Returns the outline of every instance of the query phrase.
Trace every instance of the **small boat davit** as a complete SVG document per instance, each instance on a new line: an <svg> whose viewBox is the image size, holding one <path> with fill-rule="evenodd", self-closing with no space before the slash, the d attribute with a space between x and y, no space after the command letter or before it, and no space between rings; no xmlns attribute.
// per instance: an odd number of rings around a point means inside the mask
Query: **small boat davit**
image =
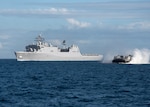
<svg viewBox="0 0 150 107"><path fill-rule="evenodd" d="M122 55L118 55L113 57L115 58L112 60L112 63L129 63L131 61L133 56L131 55L124 56Z"/></svg>

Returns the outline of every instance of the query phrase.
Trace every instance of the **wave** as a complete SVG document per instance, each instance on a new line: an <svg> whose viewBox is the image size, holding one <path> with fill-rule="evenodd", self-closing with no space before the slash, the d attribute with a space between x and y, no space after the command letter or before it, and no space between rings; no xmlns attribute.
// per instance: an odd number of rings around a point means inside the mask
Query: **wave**
<svg viewBox="0 0 150 107"><path fill-rule="evenodd" d="M132 53L133 57L131 61L130 60L130 64L150 64L150 50L148 49L134 49Z"/></svg>

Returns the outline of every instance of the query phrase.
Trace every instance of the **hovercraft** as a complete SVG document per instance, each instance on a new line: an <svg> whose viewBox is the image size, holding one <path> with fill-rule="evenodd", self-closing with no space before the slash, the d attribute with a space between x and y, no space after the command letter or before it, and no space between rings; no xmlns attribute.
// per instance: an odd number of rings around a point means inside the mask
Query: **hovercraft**
<svg viewBox="0 0 150 107"><path fill-rule="evenodd" d="M124 56L122 55L118 55L113 57L115 58L112 60L112 63L129 63L131 61L133 56L131 55Z"/></svg>

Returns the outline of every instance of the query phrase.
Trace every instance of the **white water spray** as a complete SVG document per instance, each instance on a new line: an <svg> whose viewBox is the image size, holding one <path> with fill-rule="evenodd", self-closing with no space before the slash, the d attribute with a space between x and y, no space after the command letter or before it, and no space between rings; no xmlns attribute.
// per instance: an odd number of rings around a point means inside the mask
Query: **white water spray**
<svg viewBox="0 0 150 107"><path fill-rule="evenodd" d="M150 61L150 50L146 49L134 49L134 51L132 53L133 57L130 63L131 64L150 64L149 59Z"/></svg>

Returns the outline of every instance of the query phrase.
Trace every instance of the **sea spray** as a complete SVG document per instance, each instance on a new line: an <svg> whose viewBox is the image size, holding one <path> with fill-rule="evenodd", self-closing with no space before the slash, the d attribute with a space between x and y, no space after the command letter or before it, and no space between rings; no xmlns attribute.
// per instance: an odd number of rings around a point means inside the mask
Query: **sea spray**
<svg viewBox="0 0 150 107"><path fill-rule="evenodd" d="M134 49L133 54L132 52L133 57L130 63L131 64L149 64L150 56L150 50L146 49Z"/></svg>
<svg viewBox="0 0 150 107"><path fill-rule="evenodd" d="M110 53L112 54L108 53L110 54L106 54L103 59L102 63L112 63L113 57L114 59L114 54Z"/></svg>

